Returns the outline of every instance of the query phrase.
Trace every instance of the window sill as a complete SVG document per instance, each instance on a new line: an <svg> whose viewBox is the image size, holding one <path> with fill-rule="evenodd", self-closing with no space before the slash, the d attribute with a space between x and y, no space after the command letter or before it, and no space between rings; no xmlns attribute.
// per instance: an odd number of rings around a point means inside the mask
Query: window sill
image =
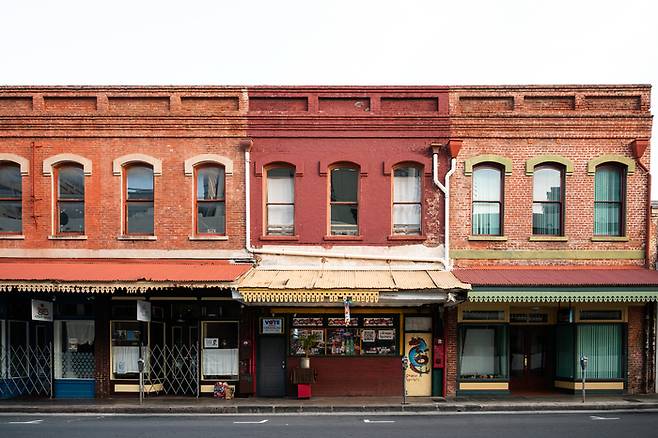
<svg viewBox="0 0 658 438"><path fill-rule="evenodd" d="M354 236L344 235L327 235L322 238L326 241L361 241L363 240L363 236L359 235Z"/></svg>
<svg viewBox="0 0 658 438"><path fill-rule="evenodd" d="M627 242L629 241L629 237L625 236L593 236L591 239L592 242Z"/></svg>
<svg viewBox="0 0 658 438"><path fill-rule="evenodd" d="M143 235L123 235L117 237L117 240L124 241L153 241L157 240L157 236Z"/></svg>
<svg viewBox="0 0 658 438"><path fill-rule="evenodd" d="M208 236L188 236L189 241L225 241L229 240L229 236L223 235L219 235L215 236L211 235L206 235Z"/></svg>
<svg viewBox="0 0 658 438"><path fill-rule="evenodd" d="M399 234L401 235L390 235L386 238L390 241L425 241L428 237L424 235L403 235Z"/></svg>
<svg viewBox="0 0 658 438"><path fill-rule="evenodd" d="M468 236L468 241L507 241L509 237L505 236L483 235L472 235Z"/></svg>
<svg viewBox="0 0 658 438"><path fill-rule="evenodd" d="M530 241L537 242L567 242L569 237L565 236L530 236L528 240Z"/></svg>
<svg viewBox="0 0 658 438"><path fill-rule="evenodd" d="M264 235L259 237L259 240L264 241L299 241L299 237L298 235L286 236Z"/></svg>
<svg viewBox="0 0 658 438"><path fill-rule="evenodd" d="M24 240L26 236L22 235L0 235L0 240Z"/></svg>
<svg viewBox="0 0 658 438"><path fill-rule="evenodd" d="M48 235L48 240L87 240L89 236L83 235L50 235L49 237Z"/></svg>

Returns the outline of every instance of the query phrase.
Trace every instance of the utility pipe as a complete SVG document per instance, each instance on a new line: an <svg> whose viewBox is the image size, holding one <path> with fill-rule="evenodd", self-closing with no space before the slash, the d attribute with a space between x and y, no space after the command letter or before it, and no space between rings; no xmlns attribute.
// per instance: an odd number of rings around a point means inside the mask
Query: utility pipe
<svg viewBox="0 0 658 438"><path fill-rule="evenodd" d="M251 172L250 150L254 140L248 139L239 143L244 149L245 173L244 187L245 187L245 248L247 252L254 254L260 254L307 257L347 259L375 260L386 261L403 261L433 263L441 263L447 271L448 269L447 258L429 257L410 257L390 255L381 256L377 255L368 255L349 253L323 253L315 251L307 251L280 249L272 249L254 248L251 246L250 211L250 170Z"/></svg>
<svg viewBox="0 0 658 438"><path fill-rule="evenodd" d="M450 245L450 236L449 232L450 228L449 216L450 212L450 178L456 169L456 159L451 157L451 166L445 177L445 184L442 184L439 179L438 164L438 152L436 147L432 152L433 162L433 180L435 185L441 190L444 195L444 257L443 264L446 270L452 270L449 253Z"/></svg>

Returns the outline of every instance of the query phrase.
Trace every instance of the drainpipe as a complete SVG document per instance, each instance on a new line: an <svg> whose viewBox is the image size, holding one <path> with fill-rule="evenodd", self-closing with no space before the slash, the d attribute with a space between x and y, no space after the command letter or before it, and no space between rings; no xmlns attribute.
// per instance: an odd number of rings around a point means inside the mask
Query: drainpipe
<svg viewBox="0 0 658 438"><path fill-rule="evenodd" d="M245 179L244 183L245 189L245 248L247 252L254 254L260 254L290 256L328 258L369 260L392 261L401 261L431 263L441 263L447 271L448 269L447 258L429 257L409 257L389 255L382 256L347 253L323 253L315 251L288 250L286 249L271 249L255 248L251 247L250 226L250 170L251 172L250 150L253 144L253 140L249 139L245 139L239 143L244 149L245 173Z"/></svg>
<svg viewBox="0 0 658 438"><path fill-rule="evenodd" d="M456 169L456 158L451 158L451 166L445 177L445 184L442 184L439 179L438 164L438 146L433 146L432 156L433 158L433 180L435 185L441 190L444 195L444 259L443 264L446 270L452 270L449 253L450 245L450 236L449 232L450 228L449 216L450 212L450 178Z"/></svg>

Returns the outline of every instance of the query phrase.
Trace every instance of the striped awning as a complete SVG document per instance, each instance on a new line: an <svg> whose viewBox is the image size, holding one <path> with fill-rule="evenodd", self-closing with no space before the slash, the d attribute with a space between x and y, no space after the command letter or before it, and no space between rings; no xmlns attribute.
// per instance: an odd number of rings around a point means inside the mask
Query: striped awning
<svg viewBox="0 0 658 438"><path fill-rule="evenodd" d="M571 289L572 290L553 290L549 291L525 290L521 291L517 290L502 290L490 291L473 290L468 293L468 301L475 302L509 302L513 303L528 302L542 302L546 303L553 302L647 302L658 301L658 290L600 290L596 291Z"/></svg>

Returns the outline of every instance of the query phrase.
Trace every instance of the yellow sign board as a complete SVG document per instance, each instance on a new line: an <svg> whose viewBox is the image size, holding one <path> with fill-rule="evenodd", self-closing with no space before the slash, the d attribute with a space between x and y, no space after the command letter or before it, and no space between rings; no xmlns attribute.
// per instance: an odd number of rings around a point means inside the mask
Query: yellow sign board
<svg viewBox="0 0 658 438"><path fill-rule="evenodd" d="M431 396L432 384L432 360L431 353L432 337L431 333L407 333L405 336L405 354L408 360L409 365L405 371L405 388L407 396Z"/></svg>

